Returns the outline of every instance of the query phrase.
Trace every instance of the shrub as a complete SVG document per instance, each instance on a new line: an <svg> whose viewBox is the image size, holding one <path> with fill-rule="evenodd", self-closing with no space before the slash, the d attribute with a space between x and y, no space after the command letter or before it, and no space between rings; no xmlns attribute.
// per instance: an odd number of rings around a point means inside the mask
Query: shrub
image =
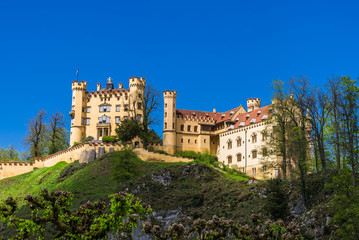
<svg viewBox="0 0 359 240"><path fill-rule="evenodd" d="M58 183L63 181L78 171L86 166L86 164L80 164L78 160L75 161L75 162L68 165L63 169L62 170L59 175L56 181L58 182Z"/></svg>
<svg viewBox="0 0 359 240"><path fill-rule="evenodd" d="M162 150L155 150L152 152L156 153L170 155L168 153Z"/></svg>
<svg viewBox="0 0 359 240"><path fill-rule="evenodd" d="M155 151L154 150L154 149L151 145L150 148L149 146L147 150L151 152Z"/></svg>
<svg viewBox="0 0 359 240"><path fill-rule="evenodd" d="M285 188L282 180L278 178L274 178L276 179L270 180L267 183L266 193L267 197L265 200L264 205L265 210L276 220L278 219L282 219L286 218L289 214L288 201L288 197L285 191Z"/></svg>
<svg viewBox="0 0 359 240"><path fill-rule="evenodd" d="M112 143L115 142L116 139L115 136L103 136L102 139L103 143L104 142Z"/></svg>
<svg viewBox="0 0 359 240"><path fill-rule="evenodd" d="M118 180L128 180L140 174L140 166L136 155L133 151L129 149L126 149L116 153L117 155L116 161L113 162L112 171L112 178Z"/></svg>

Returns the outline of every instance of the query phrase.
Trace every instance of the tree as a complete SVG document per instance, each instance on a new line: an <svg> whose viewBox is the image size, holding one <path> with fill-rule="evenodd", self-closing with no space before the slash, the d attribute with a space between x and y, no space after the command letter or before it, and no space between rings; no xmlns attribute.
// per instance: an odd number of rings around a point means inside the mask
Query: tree
<svg viewBox="0 0 359 240"><path fill-rule="evenodd" d="M161 104L159 91L150 85L146 85L143 95L134 97L130 111L130 118L126 119L121 122L116 130L118 137L122 142L126 142L132 140L135 136L141 137L145 150L150 143L158 142L158 135L152 130L150 130L150 125L157 123L153 115L159 108ZM141 121L137 118L136 114L136 110L142 110L142 114Z"/></svg>
<svg viewBox="0 0 359 240"><path fill-rule="evenodd" d="M8 149L5 150L5 152L7 160L12 161L18 161L19 159L19 153L17 149L12 145L10 145Z"/></svg>
<svg viewBox="0 0 359 240"><path fill-rule="evenodd" d="M50 120L48 127L48 141L47 150L49 155L65 149L69 147L68 140L68 132L65 127L65 124L64 115L58 112L55 112L57 113L51 115Z"/></svg>
<svg viewBox="0 0 359 240"><path fill-rule="evenodd" d="M110 204L103 202L97 202L93 203L89 201L81 205L78 209L71 212L70 203L74 196L69 192L60 190L50 193L45 189L41 191L39 196L27 195L24 200L31 213L30 218L24 219L16 215L19 208L16 201L11 196L5 201L4 205L0 206L0 219L10 227L15 229L17 234L11 239L49 239L52 233L54 239L101 239L107 236L110 231L115 232L131 232L133 228L138 226L138 221L143 216L152 212L150 206L145 204L139 199L130 194L123 192L115 194L109 195L110 200Z"/></svg>
<svg viewBox="0 0 359 240"><path fill-rule="evenodd" d="M45 149L46 131L47 130L45 122L45 117L46 113L44 110L40 110L37 114L37 116L33 119L29 120L28 126L28 130L24 138L24 144L28 146L30 151L33 158L40 157L43 155Z"/></svg>

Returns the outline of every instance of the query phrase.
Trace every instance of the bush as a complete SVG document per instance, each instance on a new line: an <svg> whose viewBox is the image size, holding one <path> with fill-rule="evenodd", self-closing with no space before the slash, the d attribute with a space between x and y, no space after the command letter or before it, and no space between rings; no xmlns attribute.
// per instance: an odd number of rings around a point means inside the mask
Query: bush
<svg viewBox="0 0 359 240"><path fill-rule="evenodd" d="M140 167L137 156L136 155L133 151L129 149L126 149L119 152L117 152L116 161L113 162L112 171L112 178L118 180L127 180L131 179L136 176L140 175Z"/></svg>
<svg viewBox="0 0 359 240"><path fill-rule="evenodd" d="M59 175L56 181L58 183L63 181L78 171L86 166L86 164L80 164L78 160L75 161L75 162L68 165L63 169L62 170Z"/></svg>
<svg viewBox="0 0 359 240"><path fill-rule="evenodd" d="M170 155L168 153L162 150L155 150L152 152L161 154Z"/></svg>
<svg viewBox="0 0 359 240"><path fill-rule="evenodd" d="M289 214L288 201L288 197L285 191L285 188L282 180L278 178L274 178L276 179L270 180L267 183L266 193L267 197L265 200L264 205L265 210L276 220L278 219L282 219L286 218Z"/></svg>
<svg viewBox="0 0 359 240"><path fill-rule="evenodd" d="M112 143L116 141L116 140L115 136L103 136L102 139L103 142Z"/></svg>
<svg viewBox="0 0 359 240"><path fill-rule="evenodd" d="M147 150L151 152L155 151L154 150L154 149L151 145L150 148L149 146Z"/></svg>

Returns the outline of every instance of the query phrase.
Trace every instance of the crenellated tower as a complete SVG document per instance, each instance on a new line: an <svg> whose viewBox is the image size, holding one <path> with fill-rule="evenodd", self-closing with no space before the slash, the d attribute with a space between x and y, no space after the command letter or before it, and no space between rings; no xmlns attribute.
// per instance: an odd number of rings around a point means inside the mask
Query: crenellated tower
<svg viewBox="0 0 359 240"><path fill-rule="evenodd" d="M177 91L169 90L165 91L164 92L164 116L163 145L168 153L173 154L176 152L176 147L177 143L176 142L176 101Z"/></svg>
<svg viewBox="0 0 359 240"><path fill-rule="evenodd" d="M135 112L136 116L135 116L138 120L142 121L142 108L143 110L142 102L146 85L146 79L143 77L130 77L129 80L130 100L129 98L130 109L135 110L135 111L130 111L130 115L134 112Z"/></svg>
<svg viewBox="0 0 359 240"><path fill-rule="evenodd" d="M70 112L71 120L70 144L71 147L75 142L80 142L84 136L84 127L82 123L83 114L84 114L82 110L85 106L86 104L85 98L87 89L87 82L83 81L79 82L77 81L73 81L72 84L72 107Z"/></svg>
<svg viewBox="0 0 359 240"><path fill-rule="evenodd" d="M251 112L256 109L260 108L261 104L261 99L257 98L250 98L248 99L247 100L247 112Z"/></svg>

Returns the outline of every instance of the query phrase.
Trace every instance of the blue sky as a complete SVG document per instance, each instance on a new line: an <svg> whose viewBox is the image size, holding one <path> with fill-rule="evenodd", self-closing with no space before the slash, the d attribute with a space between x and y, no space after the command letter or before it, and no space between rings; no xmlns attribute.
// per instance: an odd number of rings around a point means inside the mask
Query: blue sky
<svg viewBox="0 0 359 240"><path fill-rule="evenodd" d="M22 139L26 131L27 120L33 118L40 109L44 109L50 114L59 110L70 120L68 115L71 105L71 83L76 77L76 68L80 63L80 80L87 80L89 90L95 90L98 82L104 84L108 76L128 87L128 78L134 76L146 77L148 82L159 90L173 89L178 91L177 108L224 111L245 103L248 97L260 97L263 103L269 103L272 95L270 84L275 79L287 80L291 77L307 76L314 84L321 86L329 78L340 75L350 75L356 79L359 75L359 22L357 14L359 5L356 1L204 1L168 1L0 1L0 105L1 109L0 128L0 146L7 147L12 144L23 150ZM162 124L154 127L161 134Z"/></svg>

